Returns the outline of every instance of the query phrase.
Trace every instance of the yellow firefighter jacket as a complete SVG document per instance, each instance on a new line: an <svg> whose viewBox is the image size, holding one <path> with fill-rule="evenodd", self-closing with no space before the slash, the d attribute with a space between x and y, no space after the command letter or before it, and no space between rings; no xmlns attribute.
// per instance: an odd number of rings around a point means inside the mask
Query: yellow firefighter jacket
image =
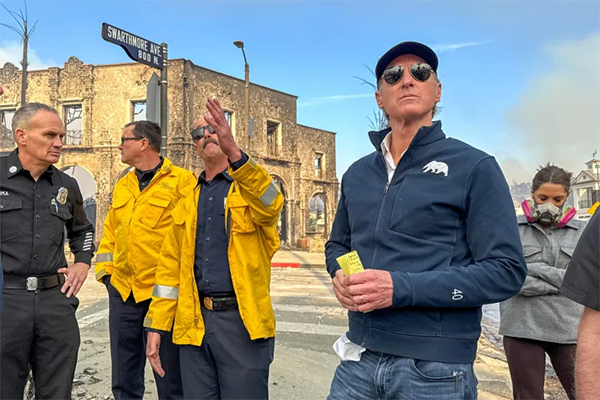
<svg viewBox="0 0 600 400"><path fill-rule="evenodd" d="M113 192L112 204L105 220L103 234L96 257L96 278L100 283L105 275L111 275L111 284L120 294L125 302L132 291L136 302L140 302L151 298L155 280L155 274L160 249L172 223L172 212L179 201L193 189L196 179L193 173L175 166L166 157L162 166L145 189L140 193L138 179L133 169L118 181Z"/></svg>
<svg viewBox="0 0 600 400"><path fill-rule="evenodd" d="M275 318L270 297L271 261L280 244L277 228L278 218L283 206L283 196L265 169L250 158L245 164L235 171L230 167L228 173L234 179L226 200L224 224L228 238L228 256L231 275L242 320L252 340L275 336ZM168 331L173 330L173 342L180 345L201 345L205 330L200 308L199 294L194 275L194 268L197 219L197 207L200 191L199 185L174 209L172 230L165 240L161 252L151 306L144 323L146 327Z"/></svg>

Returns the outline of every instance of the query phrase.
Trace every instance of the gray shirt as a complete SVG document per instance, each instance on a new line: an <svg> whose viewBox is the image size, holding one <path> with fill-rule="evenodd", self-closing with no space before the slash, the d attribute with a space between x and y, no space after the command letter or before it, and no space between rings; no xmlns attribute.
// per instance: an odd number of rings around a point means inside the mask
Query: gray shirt
<svg viewBox="0 0 600 400"><path fill-rule="evenodd" d="M506 336L566 344L573 344L577 342L577 330L583 307L559 293L563 278L585 224L581 221L571 221L563 228L555 228L545 231L537 223L529 224L524 216L519 216L519 230L528 271L528 275L519 294L512 298L500 303L501 319L499 333Z"/></svg>

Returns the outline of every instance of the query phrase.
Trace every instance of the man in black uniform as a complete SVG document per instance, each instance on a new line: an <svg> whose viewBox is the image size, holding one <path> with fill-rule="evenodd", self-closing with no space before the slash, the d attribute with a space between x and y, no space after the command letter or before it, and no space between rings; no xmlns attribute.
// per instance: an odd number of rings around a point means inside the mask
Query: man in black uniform
<svg viewBox="0 0 600 400"><path fill-rule="evenodd" d="M0 273L0 288L3 288L4 284L3 279L3 273ZM2 292L0 289L0 314L1 316L2 302ZM4 271L3 270L1 259L1 256L0 258L0 271ZM0 245L0 255L1 253L1 243ZM0 225L1 223L1 216L0 218ZM1 224L0 226L0 233L1 231Z"/></svg>
<svg viewBox="0 0 600 400"><path fill-rule="evenodd" d="M79 302L76 296L87 276L94 250L93 237L95 228L86 220L81 193L76 181L53 166L59 160L65 131L63 122L54 108L40 103L29 103L16 111L12 123L17 149L0 159L0 249L4 275L3 306L0 324L0 399L22 399L30 363L33 374L37 399L71 399L72 384L80 341L79 330L75 314ZM68 267L64 253L65 227L76 263Z"/></svg>
<svg viewBox="0 0 600 400"><path fill-rule="evenodd" d="M577 399L584 400L598 399L600 395L600 382L598 378L600 374L600 211L596 210L581 236L568 265L560 290L561 294L584 306L584 309L578 330L577 349L575 368L575 375Z"/></svg>

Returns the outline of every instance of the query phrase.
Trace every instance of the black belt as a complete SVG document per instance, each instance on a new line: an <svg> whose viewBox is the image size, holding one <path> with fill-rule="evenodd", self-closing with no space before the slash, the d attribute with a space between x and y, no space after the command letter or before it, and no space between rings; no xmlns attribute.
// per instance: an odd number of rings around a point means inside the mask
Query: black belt
<svg viewBox="0 0 600 400"><path fill-rule="evenodd" d="M64 274L58 274L54 275L41 277L17 277L4 275L4 289L18 289L30 291L34 291L53 288L64 284L65 280Z"/></svg>
<svg viewBox="0 0 600 400"><path fill-rule="evenodd" d="M224 311L236 309L238 308L237 300L235 296L223 297L212 297L202 296L202 303L207 310L214 311Z"/></svg>

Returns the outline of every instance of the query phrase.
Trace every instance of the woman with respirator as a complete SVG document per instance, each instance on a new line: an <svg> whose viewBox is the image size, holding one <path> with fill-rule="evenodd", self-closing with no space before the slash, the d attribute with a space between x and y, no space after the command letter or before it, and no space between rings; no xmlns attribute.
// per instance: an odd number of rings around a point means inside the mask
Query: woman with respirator
<svg viewBox="0 0 600 400"><path fill-rule="evenodd" d="M583 307L558 293L559 289L575 247L585 225L582 221L573 220L577 210L564 206L570 192L571 174L556 166L549 164L537 171L532 183L532 201L527 200L522 203L524 214L518 218L519 230L528 271L528 275L519 294L500 304L500 334L504 335L504 346L513 385L513 399L544 399L545 360L547 353L569 400L575 399L574 371L573 362L576 352L577 328Z"/></svg>

